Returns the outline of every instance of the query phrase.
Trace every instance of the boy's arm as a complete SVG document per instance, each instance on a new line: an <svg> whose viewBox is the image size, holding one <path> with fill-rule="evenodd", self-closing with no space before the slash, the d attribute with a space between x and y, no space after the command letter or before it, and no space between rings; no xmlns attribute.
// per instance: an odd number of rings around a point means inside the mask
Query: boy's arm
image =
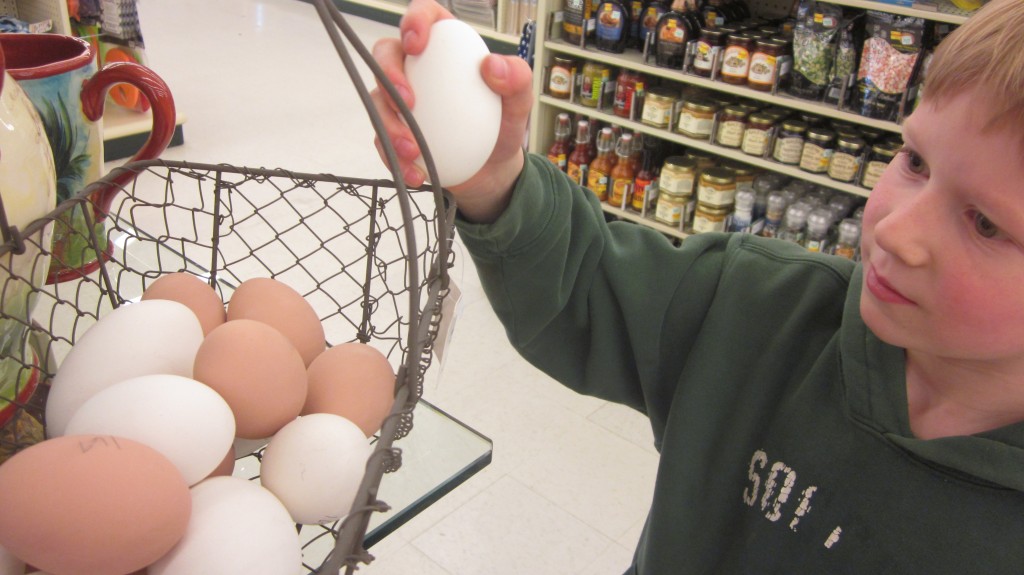
<svg viewBox="0 0 1024 575"><path fill-rule="evenodd" d="M680 297L682 279L699 254L724 254L724 241L689 240L686 251L675 247L662 235L645 227L628 224L606 224L601 206L593 194L574 183L542 157L530 154L504 214L492 225L459 222L460 233L476 264L486 293L514 345L524 357L561 382L578 391L623 403L645 411L652 400L666 406L678 377L682 357L699 328L702 316L709 304L715 285L720 259L707 259L713 271L688 277L685 298Z"/></svg>

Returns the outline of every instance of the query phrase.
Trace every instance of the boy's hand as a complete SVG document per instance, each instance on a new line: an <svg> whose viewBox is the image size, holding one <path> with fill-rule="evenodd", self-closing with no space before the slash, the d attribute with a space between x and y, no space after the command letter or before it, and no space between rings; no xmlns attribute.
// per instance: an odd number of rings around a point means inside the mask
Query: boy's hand
<svg viewBox="0 0 1024 575"><path fill-rule="evenodd" d="M523 144L532 103L531 85L532 77L528 64L519 57L490 54L483 62L480 72L486 84L502 98L502 119L496 146L483 168L469 180L450 189L463 216L481 223L494 221L508 204L512 189L524 163ZM433 0L413 0L400 24L400 39L383 39L376 43L372 54L411 110L415 105L415 96L411 91L404 70L405 57L422 53L429 40L429 30L433 23L453 16ZM421 153L410 130L401 120L395 105L379 86L372 94L375 104L383 119L385 130L395 149L400 164L399 168L407 184L414 187L422 184L426 176L412 163ZM378 138L376 144L382 158L386 161Z"/></svg>

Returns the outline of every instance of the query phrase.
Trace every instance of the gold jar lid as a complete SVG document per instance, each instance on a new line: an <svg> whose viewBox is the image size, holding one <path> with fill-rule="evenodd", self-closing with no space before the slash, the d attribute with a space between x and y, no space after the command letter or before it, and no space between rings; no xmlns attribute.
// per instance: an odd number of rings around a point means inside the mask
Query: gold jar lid
<svg viewBox="0 0 1024 575"><path fill-rule="evenodd" d="M701 177L702 182L714 185L727 185L735 183L736 177L734 171L726 167L715 167L706 169L702 172Z"/></svg>
<svg viewBox="0 0 1024 575"><path fill-rule="evenodd" d="M679 95L679 91L661 87L656 87L648 90L645 95L645 98L654 100L671 102L677 99Z"/></svg>
<svg viewBox="0 0 1024 575"><path fill-rule="evenodd" d="M764 111L760 111L750 114L748 120L751 126L755 126L766 129L770 127L775 123L776 119L774 116Z"/></svg>
<svg viewBox="0 0 1024 575"><path fill-rule="evenodd" d="M728 116L732 117L736 119L744 119L749 115L749 110L745 106L738 104L732 104L723 108L723 112Z"/></svg>
<svg viewBox="0 0 1024 575"><path fill-rule="evenodd" d="M826 144L832 142L836 135L836 132L824 127L816 126L817 127L812 127L807 130L807 140L815 143Z"/></svg>
<svg viewBox="0 0 1024 575"><path fill-rule="evenodd" d="M717 111L717 107L711 101L703 99L693 99L685 101L683 107L688 110L703 113L708 113L712 114Z"/></svg>
<svg viewBox="0 0 1024 575"><path fill-rule="evenodd" d="M787 131L794 132L801 134L805 132L807 128L807 124L802 121L798 119L788 119L783 121L781 125L782 129Z"/></svg>
<svg viewBox="0 0 1024 575"><path fill-rule="evenodd" d="M894 157L899 151L900 147L891 142L882 142L872 145L871 150L873 154L890 159Z"/></svg>
<svg viewBox="0 0 1024 575"><path fill-rule="evenodd" d="M670 156L665 159L664 163L665 167L668 167L682 171L695 171L698 163L696 158L681 156Z"/></svg>
<svg viewBox="0 0 1024 575"><path fill-rule="evenodd" d="M837 149L850 154L859 154L861 150L863 150L866 145L865 139L854 136L845 136L838 139L837 144Z"/></svg>
<svg viewBox="0 0 1024 575"><path fill-rule="evenodd" d="M752 166L743 163L729 160L722 163L722 167L728 169L733 173L737 180L752 178L759 170Z"/></svg>
<svg viewBox="0 0 1024 575"><path fill-rule="evenodd" d="M701 202L698 202L697 207L698 211L707 216L726 216L734 210L734 204L729 204L722 206L718 206Z"/></svg>

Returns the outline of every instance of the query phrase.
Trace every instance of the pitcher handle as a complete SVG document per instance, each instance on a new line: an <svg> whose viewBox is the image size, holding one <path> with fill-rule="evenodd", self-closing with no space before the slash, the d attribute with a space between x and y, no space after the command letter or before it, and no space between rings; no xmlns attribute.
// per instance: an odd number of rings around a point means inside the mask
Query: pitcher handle
<svg viewBox="0 0 1024 575"><path fill-rule="evenodd" d="M88 120L97 121L102 117L106 95L110 88L119 83L126 83L138 88L151 104L153 124L146 142L130 161L156 159L168 146L174 134L176 123L176 112L173 97L166 83L153 71L147 67L133 62L114 62L107 65L85 82L81 95L83 110ZM126 171L114 178L108 187L98 192L96 198L101 218L105 215L115 194L121 188L128 184L137 175L130 171Z"/></svg>

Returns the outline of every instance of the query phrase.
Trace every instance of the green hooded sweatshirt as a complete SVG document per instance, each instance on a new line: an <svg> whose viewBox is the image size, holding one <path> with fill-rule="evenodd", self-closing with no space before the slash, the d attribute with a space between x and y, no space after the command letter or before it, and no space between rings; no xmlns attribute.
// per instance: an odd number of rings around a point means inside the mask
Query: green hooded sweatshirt
<svg viewBox="0 0 1024 575"><path fill-rule="evenodd" d="M845 259L812 253L794 244L743 234L699 234L676 246L651 228L623 222L607 223L596 196L571 182L542 156L529 155L507 211L492 225L458 222L460 234L475 261L485 290L513 345L527 360L575 391L631 406L649 417L660 457L653 502L629 574L1024 574L1024 423L972 436L919 440L908 426L904 350L885 344L870 332L859 317L861 267Z"/></svg>

